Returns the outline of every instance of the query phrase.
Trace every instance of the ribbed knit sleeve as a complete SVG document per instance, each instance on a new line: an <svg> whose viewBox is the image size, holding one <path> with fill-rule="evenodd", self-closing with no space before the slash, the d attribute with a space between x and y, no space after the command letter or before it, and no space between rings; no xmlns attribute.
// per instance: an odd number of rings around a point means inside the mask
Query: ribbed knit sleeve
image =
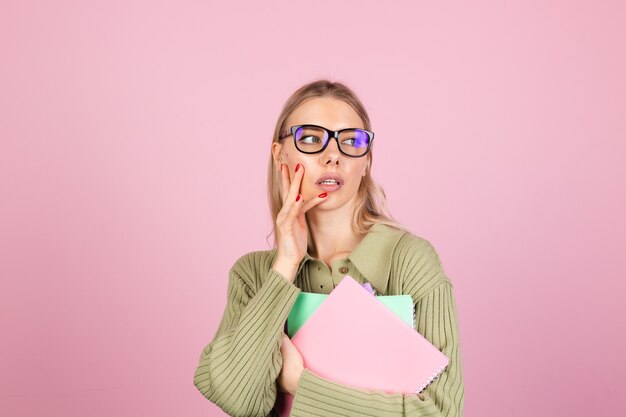
<svg viewBox="0 0 626 417"><path fill-rule="evenodd" d="M299 382L291 412L291 417L318 416L347 416L396 417L404 416L423 417L462 417L464 392L459 344L456 305L450 280L445 276L437 255L428 241L415 239L406 245L406 254L397 260L400 267L396 272L405 274L404 292L411 294L414 300L416 330L432 343L450 359L450 363L437 379L419 394L390 394L380 391L358 389L319 377L309 370L305 370Z"/></svg>
<svg viewBox="0 0 626 417"><path fill-rule="evenodd" d="M278 273L270 269L257 292L253 290L255 284L263 281L257 276L249 276L263 269L257 264L247 262L242 258L230 269L227 304L222 320L212 341L203 349L194 378L194 384L205 397L220 407L223 411L232 416L250 417L254 416L265 417L270 413L275 403L277 392L276 380L282 367L282 357L280 349L284 324L300 290Z"/></svg>

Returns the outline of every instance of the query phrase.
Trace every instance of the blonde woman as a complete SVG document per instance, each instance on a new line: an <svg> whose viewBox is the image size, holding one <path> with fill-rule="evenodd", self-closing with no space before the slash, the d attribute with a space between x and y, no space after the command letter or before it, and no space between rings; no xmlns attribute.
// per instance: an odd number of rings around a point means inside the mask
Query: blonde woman
<svg viewBox="0 0 626 417"><path fill-rule="evenodd" d="M230 270L227 306L214 338L202 351L193 382L205 397L233 416L273 416L278 390L295 395L291 416L462 416L464 394L455 300L451 281L444 272L437 253L428 240L414 235L393 220L387 209L385 195L370 175L374 136L366 110L354 92L342 83L319 80L300 87L287 101L276 123L268 168L269 197L275 240L273 249L248 253L237 260ZM304 367L302 356L284 333L285 321L300 291L329 294L346 274L363 284L369 282L379 295L410 294L415 304L415 328L451 360L444 372L420 394L394 394L359 389L322 378Z"/></svg>

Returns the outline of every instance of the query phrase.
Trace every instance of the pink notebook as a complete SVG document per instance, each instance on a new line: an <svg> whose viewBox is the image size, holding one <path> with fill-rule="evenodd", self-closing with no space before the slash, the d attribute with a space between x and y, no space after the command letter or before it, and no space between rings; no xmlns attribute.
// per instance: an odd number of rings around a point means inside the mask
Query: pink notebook
<svg viewBox="0 0 626 417"><path fill-rule="evenodd" d="M391 393L398 392L407 394L420 392L445 369L449 362L448 358L420 334L404 322L352 278L346 275L315 312L298 331L291 340L303 356L305 368L324 378L357 388L379 390ZM292 395L280 393L275 407L281 416L288 416L293 399Z"/></svg>

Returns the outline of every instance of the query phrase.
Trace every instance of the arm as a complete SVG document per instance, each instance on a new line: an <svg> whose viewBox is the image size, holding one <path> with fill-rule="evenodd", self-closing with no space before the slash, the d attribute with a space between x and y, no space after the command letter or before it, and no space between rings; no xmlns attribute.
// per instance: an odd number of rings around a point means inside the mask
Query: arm
<svg viewBox="0 0 626 417"><path fill-rule="evenodd" d="M389 394L382 391L364 390L337 383L320 377L305 369L300 380L294 400L291 415L295 417L308 416L356 416L389 417L411 416L416 417L462 417L464 393L456 313L456 306L450 281L443 274L438 258L433 250L431 257L421 257L420 270L434 279L439 283L419 298L415 305L415 318L416 330L431 342L450 359L450 364L421 394ZM417 280L413 288L420 287L425 280Z"/></svg>
<svg viewBox="0 0 626 417"><path fill-rule="evenodd" d="M228 300L224 315L212 342L203 349L194 378L194 384L205 397L233 416L267 416L274 405L277 392L276 380L283 364L280 348L284 323L300 290L276 271L270 270L266 279L255 295L242 277L243 273L236 263L229 273Z"/></svg>

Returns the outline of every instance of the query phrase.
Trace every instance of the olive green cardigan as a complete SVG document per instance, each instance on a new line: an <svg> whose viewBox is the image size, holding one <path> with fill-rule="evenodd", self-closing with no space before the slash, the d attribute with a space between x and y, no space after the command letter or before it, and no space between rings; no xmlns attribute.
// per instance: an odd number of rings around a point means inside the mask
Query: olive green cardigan
<svg viewBox="0 0 626 417"><path fill-rule="evenodd" d="M370 282L379 295L410 294L415 304L415 328L451 360L444 372L420 394L390 394L380 391L362 390L324 379L305 369L299 382L290 416L369 416L373 417L426 416L460 417L463 411L464 391L455 300L451 281L445 274L437 253L428 240L382 224L375 224L367 234L347 258L334 261L331 269L323 262L306 254L300 265L293 284L271 268L276 254L276 249L248 253L237 260L230 270L226 306L221 322L213 339L202 351L194 378L194 384L204 396L232 416L275 416L273 408L277 395L277 379L283 362L280 350L285 321L300 291L329 294L346 274L361 283Z"/></svg>

